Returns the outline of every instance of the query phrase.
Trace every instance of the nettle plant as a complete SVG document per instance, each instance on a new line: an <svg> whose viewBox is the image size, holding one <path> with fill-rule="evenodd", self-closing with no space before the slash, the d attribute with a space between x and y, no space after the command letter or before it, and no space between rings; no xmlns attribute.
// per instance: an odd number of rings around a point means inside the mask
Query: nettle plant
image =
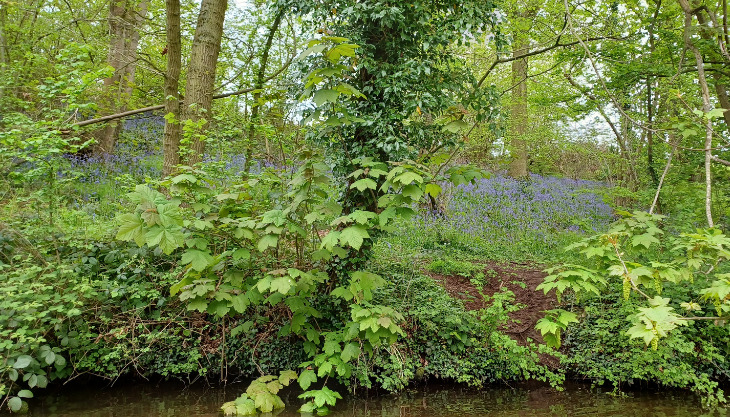
<svg viewBox="0 0 730 417"><path fill-rule="evenodd" d="M668 337L669 333L693 321L710 321L719 326L727 326L730 321L730 273L725 273L730 255L730 238L717 229L706 229L672 238L665 236L659 225L664 216L639 212L618 212L625 217L616 223L605 233L584 239L568 247L567 250L576 251L585 257L585 265L566 264L546 270L549 274L537 288L547 293L554 290L559 301L570 292L578 301L582 297L602 294L620 281L623 301L640 304L635 313L628 317L632 325L624 334L629 337L641 339L656 351L660 339ZM536 325L549 345L560 347L560 332L571 322L577 322L576 314L560 309L549 311ZM663 292L669 292L682 298L663 297Z"/></svg>
<svg viewBox="0 0 730 417"><path fill-rule="evenodd" d="M374 303L374 291L387 284L383 277L360 268L365 262L346 262L350 258L366 259L375 236L393 229L398 219L415 214L414 209L426 195L436 198L441 188L435 182L448 179L480 178L480 171L462 167L447 170L443 175L432 175L425 166L412 161L387 163L364 157L352 160L355 169L348 177L349 189L368 194L375 203L352 208L345 213L328 190L329 167L321 163L309 151L301 151L304 160L289 182L266 174L239 182L225 189L216 189L203 168L183 168L180 174L165 181L170 197L141 184L128 196L136 205L134 212L120 215L117 238L156 248L167 254L174 254L185 267L181 280L170 289L188 304L186 308L223 319L244 315L256 308L277 308L286 310L289 319L278 335L299 338L309 359L300 365L303 370L295 378L305 391L300 397L307 400L300 410L325 414L340 396L325 385L331 377L347 384L357 363L381 348L393 344L404 333L399 324L404 317L392 308ZM354 47L339 37L311 43L308 52L322 53L332 71L309 73L308 91L318 105L327 105L339 114L338 123L345 124L353 121L337 100L363 96L351 87L338 88L336 78L345 76L335 62L354 55ZM287 373L277 378L268 375L254 382L240 399L223 406L224 413L244 415L270 411L282 405L275 393L296 376ZM312 302L323 294L344 303L346 321L328 325ZM257 200L263 190L279 187L278 197L267 204ZM233 337L255 325L248 320L230 331ZM330 117L320 123L334 124Z"/></svg>

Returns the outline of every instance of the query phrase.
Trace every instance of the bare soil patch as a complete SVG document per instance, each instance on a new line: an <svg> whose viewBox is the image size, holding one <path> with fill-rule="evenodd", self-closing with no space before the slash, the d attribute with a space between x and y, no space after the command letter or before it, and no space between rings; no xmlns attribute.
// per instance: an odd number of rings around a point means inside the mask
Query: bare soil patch
<svg viewBox="0 0 730 417"><path fill-rule="evenodd" d="M472 261L483 266L484 280L485 284L482 290L485 296L490 296L504 288L511 290L515 296L514 302L523 306L520 310L509 314L511 321L504 324L501 330L523 345L527 343L528 338L538 342L542 342L542 338L539 332L534 329L536 322L545 315L543 311L555 308L557 303L553 295L544 295L542 291L535 291L536 286L541 283L547 274L542 271L543 266L535 263L480 261ZM442 285L451 296L463 300L466 310L477 310L488 306L470 278L456 275L442 275L426 271L429 276Z"/></svg>

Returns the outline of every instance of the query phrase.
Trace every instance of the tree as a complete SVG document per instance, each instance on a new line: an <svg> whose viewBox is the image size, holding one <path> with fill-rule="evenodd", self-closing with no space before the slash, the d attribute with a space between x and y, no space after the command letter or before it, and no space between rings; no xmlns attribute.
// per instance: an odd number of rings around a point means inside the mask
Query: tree
<svg viewBox="0 0 730 417"><path fill-rule="evenodd" d="M109 25L109 47L107 64L114 68L114 73L104 80L104 92L99 101L99 109L102 114L111 114L125 111L132 94L135 78L137 54L137 49L140 38L140 28L147 12L148 0L135 1L137 0L110 0L108 21ZM96 153L113 153L115 145L121 131L122 125L119 121L113 120L95 133L97 143L94 148Z"/></svg>
<svg viewBox="0 0 730 417"><path fill-rule="evenodd" d="M470 0L458 4L429 0L395 4L385 1L364 2L327 0L316 5L303 1L287 1L283 5L294 8L302 15L311 14L312 21L321 32L344 37L359 46L357 64L346 70L350 83L366 96L347 109L327 115L332 120L350 119L352 123L327 127L319 131L319 141L327 147L335 169L335 175L342 180L352 170L351 159L367 157L380 161L403 161L421 156L424 161L439 151L454 149L462 138L467 124L463 119L469 115L484 121L492 113L496 100L490 89L478 87L476 79L454 48L455 44L466 44L484 32L494 29L498 21L493 2ZM342 199L347 211L356 206L372 208L377 206L377 196L369 192L359 192L344 186ZM322 90L313 100L326 103L338 95Z"/></svg>
<svg viewBox="0 0 730 417"><path fill-rule="evenodd" d="M205 142L202 135L210 122L211 118L211 109L216 73L216 67L220 50L227 0L203 0L201 5L192 46L187 75L185 97L182 110L182 122L192 130L197 130L191 139L190 147L185 156L184 164L191 165L201 161L205 150Z"/></svg>
<svg viewBox="0 0 730 417"><path fill-rule="evenodd" d="M181 135L180 114L179 80L181 68L181 41L180 18L180 0L166 0L166 14L167 66L164 83L166 123L164 128L163 145L163 177L172 174L174 167L179 164L179 148Z"/></svg>

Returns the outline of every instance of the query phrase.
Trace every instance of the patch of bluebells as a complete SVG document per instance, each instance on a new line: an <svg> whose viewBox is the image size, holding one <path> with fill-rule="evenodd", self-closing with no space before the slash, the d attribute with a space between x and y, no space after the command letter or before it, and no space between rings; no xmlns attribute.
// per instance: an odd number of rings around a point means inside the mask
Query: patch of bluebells
<svg viewBox="0 0 730 417"><path fill-rule="evenodd" d="M113 217L115 209L108 203L120 202L126 193L136 184L145 183L147 179L161 179L163 158L161 146L164 129L164 118L146 115L142 117L125 120L122 134L113 154L94 155L90 154L64 155L65 163L61 165L57 173L57 178L73 183L76 197L70 204L78 210L86 211L93 215L100 214ZM218 180L220 185L225 185L240 176L244 171L246 159L244 154L211 153L204 155L203 160L209 173ZM268 162L252 161L249 173L256 174L268 168L285 169Z"/></svg>
<svg viewBox="0 0 730 417"><path fill-rule="evenodd" d="M575 239L575 235L590 234L605 230L614 219L612 209L603 201L598 192L604 186L597 182L556 178L532 175L529 180L517 180L502 176L483 179L473 184L465 184L445 189L446 200L441 211L423 211L399 231L399 236L412 244L427 248L437 246L448 247L476 254L491 256L533 256L540 257L560 251L562 246Z"/></svg>

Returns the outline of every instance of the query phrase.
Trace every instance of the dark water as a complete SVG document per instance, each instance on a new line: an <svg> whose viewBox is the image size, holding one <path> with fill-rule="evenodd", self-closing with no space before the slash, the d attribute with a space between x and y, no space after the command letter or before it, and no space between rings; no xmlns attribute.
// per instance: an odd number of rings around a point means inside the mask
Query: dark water
<svg viewBox="0 0 730 417"><path fill-rule="evenodd" d="M478 390L442 386L408 390L397 395L383 395L367 398L344 398L330 416L427 417L455 416L460 417L494 416L499 417L524 416L572 416L681 417L730 416L728 409L704 411L695 397L683 392L663 393L634 393L619 397L592 391L587 386L575 385L560 393L550 388L493 388ZM28 415L35 417L220 417L219 408L223 402L235 399L245 388L247 384L230 384L225 389L199 386L187 387L166 383L157 385L145 383L108 388L102 387L66 388L33 401ZM299 402L295 392L281 394L287 409L268 415L280 417L301 416L296 412Z"/></svg>

